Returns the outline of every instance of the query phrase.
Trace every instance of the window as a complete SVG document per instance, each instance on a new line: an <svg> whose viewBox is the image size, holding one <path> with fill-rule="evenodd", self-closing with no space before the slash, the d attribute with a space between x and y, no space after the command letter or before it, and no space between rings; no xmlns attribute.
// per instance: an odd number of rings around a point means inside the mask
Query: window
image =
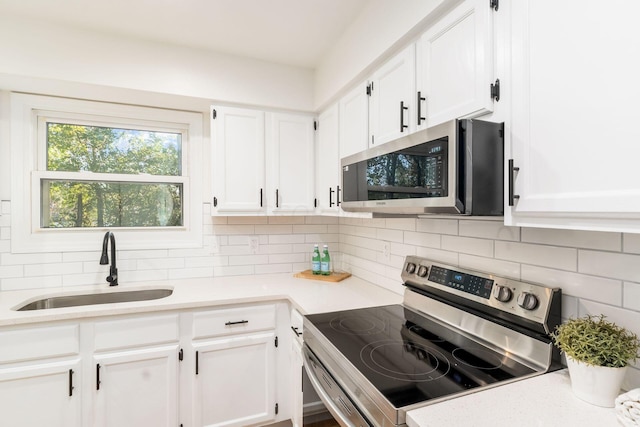
<svg viewBox="0 0 640 427"><path fill-rule="evenodd" d="M79 250L96 249L96 237L107 228L124 238L124 248L194 247L201 245L201 158L202 114L179 111L19 94L12 94L12 164L17 170L20 164L27 166L11 175L20 177L12 185L12 195L16 216L25 220L12 221L18 234L12 240L12 251Z"/></svg>

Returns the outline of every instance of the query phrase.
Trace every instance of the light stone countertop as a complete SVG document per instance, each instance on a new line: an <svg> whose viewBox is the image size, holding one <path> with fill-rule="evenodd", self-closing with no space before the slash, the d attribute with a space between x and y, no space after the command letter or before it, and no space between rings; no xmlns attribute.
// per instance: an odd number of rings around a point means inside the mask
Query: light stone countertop
<svg viewBox="0 0 640 427"><path fill-rule="evenodd" d="M411 411L407 413L407 423L409 427L586 427L619 427L614 408L603 408L589 404L577 398L572 393L568 371L564 369L508 384Z"/></svg>
<svg viewBox="0 0 640 427"><path fill-rule="evenodd" d="M27 324L127 314L165 311L279 300L287 300L303 314L307 314L400 303L402 302L402 296L355 277L351 277L337 283L299 278L294 278L292 274L269 274L260 275L150 282L146 284L121 284L116 287L110 287L106 284L97 286L10 291L0 292L0 326ZM27 311L19 312L12 308L43 297L100 292L112 292L147 289L145 288L173 288L173 294L168 297L155 300Z"/></svg>
<svg viewBox="0 0 640 427"><path fill-rule="evenodd" d="M107 285L0 292L0 326L25 325L68 320L140 313L157 312L281 300L289 301L296 309L305 314L401 303L403 297L354 276L337 283L295 278L290 273L152 282L145 284L124 284L112 289ZM408 412L407 423L409 427L492 427L501 426L536 427L592 427L618 426L614 410L596 407L583 402L573 396L567 371L562 370L461 397ZM173 295L157 300L19 312L11 309L21 304L46 296L78 294L93 292L113 292L160 287L173 287Z"/></svg>

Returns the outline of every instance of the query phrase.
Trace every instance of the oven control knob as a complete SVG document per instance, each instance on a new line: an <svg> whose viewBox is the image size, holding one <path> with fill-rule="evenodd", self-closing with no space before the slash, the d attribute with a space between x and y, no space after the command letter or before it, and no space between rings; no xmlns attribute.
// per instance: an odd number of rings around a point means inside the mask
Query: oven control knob
<svg viewBox="0 0 640 427"><path fill-rule="evenodd" d="M420 277L426 277L428 272L428 267L423 265L421 265L418 269L417 275Z"/></svg>
<svg viewBox="0 0 640 427"><path fill-rule="evenodd" d="M405 270L407 273L412 274L415 272L416 268L416 265L417 264L409 262L411 263L407 263Z"/></svg>
<svg viewBox="0 0 640 427"><path fill-rule="evenodd" d="M510 288L506 286L497 285L493 290L493 294L494 298L501 302L507 302L511 300L513 295L513 294Z"/></svg>
<svg viewBox="0 0 640 427"><path fill-rule="evenodd" d="M527 292L522 292L517 299L517 304L522 308L526 310L534 310L538 305L538 298L534 294Z"/></svg>

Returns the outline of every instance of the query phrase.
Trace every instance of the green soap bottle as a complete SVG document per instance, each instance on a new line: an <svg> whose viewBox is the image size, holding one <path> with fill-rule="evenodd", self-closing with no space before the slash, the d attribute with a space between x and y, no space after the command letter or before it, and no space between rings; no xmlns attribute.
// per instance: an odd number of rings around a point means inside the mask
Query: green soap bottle
<svg viewBox="0 0 640 427"><path fill-rule="evenodd" d="M312 266L311 270L313 275L320 275L321 273L321 258L319 250L318 244L315 244L314 247L312 257Z"/></svg>
<svg viewBox="0 0 640 427"><path fill-rule="evenodd" d="M321 263L320 261L321 269L321 274L327 276L331 274L331 264L330 257L328 249L328 245L323 245L323 251L321 255Z"/></svg>

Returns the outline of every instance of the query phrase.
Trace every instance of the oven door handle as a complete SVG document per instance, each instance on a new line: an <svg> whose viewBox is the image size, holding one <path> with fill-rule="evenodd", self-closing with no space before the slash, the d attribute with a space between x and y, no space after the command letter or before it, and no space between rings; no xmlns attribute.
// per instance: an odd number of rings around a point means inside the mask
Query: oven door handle
<svg viewBox="0 0 640 427"><path fill-rule="evenodd" d="M304 361L303 365L309 379L318 395L329 411L342 427L360 427L354 425L346 416L339 406L337 405L325 390L314 370L314 369L309 366L310 363L317 363L310 358L314 357L310 355L308 349L303 348L304 357ZM340 387L336 384L337 387Z"/></svg>

